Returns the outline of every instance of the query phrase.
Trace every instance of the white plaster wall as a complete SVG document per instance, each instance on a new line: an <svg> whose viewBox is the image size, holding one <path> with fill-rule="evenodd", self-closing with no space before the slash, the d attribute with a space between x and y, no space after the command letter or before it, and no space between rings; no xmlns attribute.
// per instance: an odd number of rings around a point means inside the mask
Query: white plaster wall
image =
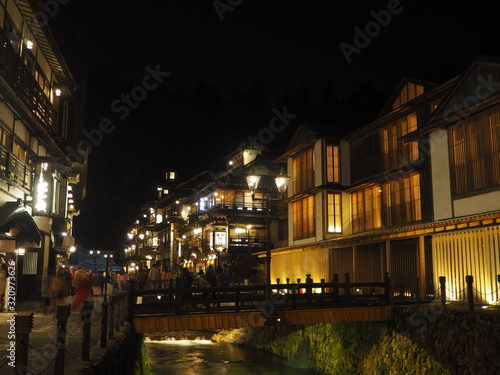
<svg viewBox="0 0 500 375"><path fill-rule="evenodd" d="M12 111L5 104L0 102L0 118L5 125L10 129L12 130L14 122L14 115Z"/></svg>
<svg viewBox="0 0 500 375"><path fill-rule="evenodd" d="M500 210L500 191L492 192L470 197L454 200L454 213L456 217L468 215L472 215L496 210Z"/></svg>
<svg viewBox="0 0 500 375"><path fill-rule="evenodd" d="M38 150L38 143L39 143L37 138L33 137L31 137L30 140L30 145L29 145L31 150L36 154L37 154Z"/></svg>
<svg viewBox="0 0 500 375"><path fill-rule="evenodd" d="M16 135L23 141L25 145L29 145L30 141L30 135L27 128L26 127L22 122L16 120L14 130Z"/></svg>
<svg viewBox="0 0 500 375"><path fill-rule="evenodd" d="M446 130L439 129L430 134L430 156L432 179L433 202L434 208L434 219L439 220L453 217L451 193L448 145L448 138Z"/></svg>

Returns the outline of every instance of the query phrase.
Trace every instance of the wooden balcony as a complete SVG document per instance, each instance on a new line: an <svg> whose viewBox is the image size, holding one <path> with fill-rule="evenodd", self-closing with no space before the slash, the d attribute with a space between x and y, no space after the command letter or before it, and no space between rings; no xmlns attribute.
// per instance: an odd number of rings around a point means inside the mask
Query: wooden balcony
<svg viewBox="0 0 500 375"><path fill-rule="evenodd" d="M10 184L22 189L26 190L31 192L33 182L32 178L33 170L30 166L22 161L11 153L7 151L4 147L0 145L0 176Z"/></svg>
<svg viewBox="0 0 500 375"><path fill-rule="evenodd" d="M13 49L9 41L5 36L1 30L0 33L0 69L0 79L3 79L15 95L5 95L17 105L21 104L41 122L46 130L51 134L55 135L56 122L57 116L56 110L45 93L34 79L33 75L20 57Z"/></svg>

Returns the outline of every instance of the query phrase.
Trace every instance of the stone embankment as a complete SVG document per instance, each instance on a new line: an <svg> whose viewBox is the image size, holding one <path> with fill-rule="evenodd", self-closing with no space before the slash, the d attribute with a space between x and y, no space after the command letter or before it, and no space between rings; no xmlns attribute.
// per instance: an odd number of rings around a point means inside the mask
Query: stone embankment
<svg viewBox="0 0 500 375"><path fill-rule="evenodd" d="M424 306L420 308L395 308L393 320L387 322L329 323L304 326L273 326L217 332L211 339L252 347L278 355L292 361L306 357L312 368L322 374L402 374L407 373L430 374L460 374L489 375L500 374L500 314L490 313L482 311L473 312L441 310L438 306Z"/></svg>

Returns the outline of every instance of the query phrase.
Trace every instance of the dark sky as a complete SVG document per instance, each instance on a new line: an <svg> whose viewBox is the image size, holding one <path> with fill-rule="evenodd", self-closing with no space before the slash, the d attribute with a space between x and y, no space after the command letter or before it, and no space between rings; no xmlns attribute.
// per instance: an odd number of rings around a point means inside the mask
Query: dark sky
<svg viewBox="0 0 500 375"><path fill-rule="evenodd" d="M130 2L107 0L99 3L80 0L71 0L51 18L50 23L76 78L87 82L86 129L95 129L102 118L110 118L116 127L90 154L88 194L75 225L76 242L82 247L116 248L123 238L123 226L132 222L139 205L147 201L164 171L174 169L187 178L213 164L268 124L273 115L272 109L285 106L300 119L330 124L341 135L373 120L391 91L404 75L442 83L460 73L474 57L480 54L498 55L499 49L497 39L500 29L496 14L488 2L412 1L358 1L344 2L322 1L152 1ZM128 113L113 111L111 104L132 93L147 93ZM158 87L146 91L139 89L150 69L169 73ZM290 133L283 132L267 147L279 150L286 146ZM370 35L360 37L359 29Z"/></svg>

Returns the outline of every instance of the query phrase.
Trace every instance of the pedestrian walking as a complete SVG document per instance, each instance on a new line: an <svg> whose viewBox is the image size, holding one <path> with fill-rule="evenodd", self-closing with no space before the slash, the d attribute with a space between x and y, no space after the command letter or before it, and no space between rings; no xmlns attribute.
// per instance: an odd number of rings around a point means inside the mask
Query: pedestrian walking
<svg viewBox="0 0 500 375"><path fill-rule="evenodd" d="M144 289L147 278L147 274L148 275L145 268L140 268L138 272L137 279L139 289Z"/></svg>
<svg viewBox="0 0 500 375"><path fill-rule="evenodd" d="M190 291L194 279L193 278L190 271L186 268L182 268L181 271L181 280L183 292L183 298L186 299L191 299L191 291Z"/></svg>
<svg viewBox="0 0 500 375"><path fill-rule="evenodd" d="M93 273L92 278L93 296L96 297L101 296L103 291L104 281L104 276L102 270L98 270Z"/></svg>
<svg viewBox="0 0 500 375"><path fill-rule="evenodd" d="M66 298L70 295L71 291L70 276L69 278L68 272L61 268L59 268L56 273L51 279L48 292L49 304L50 313L54 313L56 308L58 304L62 304Z"/></svg>
<svg viewBox="0 0 500 375"><path fill-rule="evenodd" d="M122 269L119 273L118 276L118 288L120 292L128 289L129 274Z"/></svg>
<svg viewBox="0 0 500 375"><path fill-rule="evenodd" d="M161 274L162 286L162 288L168 288L169 286L169 281L171 277L171 275L168 268L166 267L165 266Z"/></svg>
<svg viewBox="0 0 500 375"><path fill-rule="evenodd" d="M230 278L229 269L227 265L228 264L223 264L223 269L221 273L221 286L229 286L230 282Z"/></svg>
<svg viewBox="0 0 500 375"><path fill-rule="evenodd" d="M155 263L151 269L147 277L147 288L152 289L156 288L160 286L161 275L159 269L159 264Z"/></svg>
<svg viewBox="0 0 500 375"><path fill-rule="evenodd" d="M73 310L81 311L83 306L83 301L88 299L90 296L90 291L92 284L91 277L87 270L86 266L78 266L76 270L75 275L73 281L73 285L75 289L75 297L73 305Z"/></svg>

